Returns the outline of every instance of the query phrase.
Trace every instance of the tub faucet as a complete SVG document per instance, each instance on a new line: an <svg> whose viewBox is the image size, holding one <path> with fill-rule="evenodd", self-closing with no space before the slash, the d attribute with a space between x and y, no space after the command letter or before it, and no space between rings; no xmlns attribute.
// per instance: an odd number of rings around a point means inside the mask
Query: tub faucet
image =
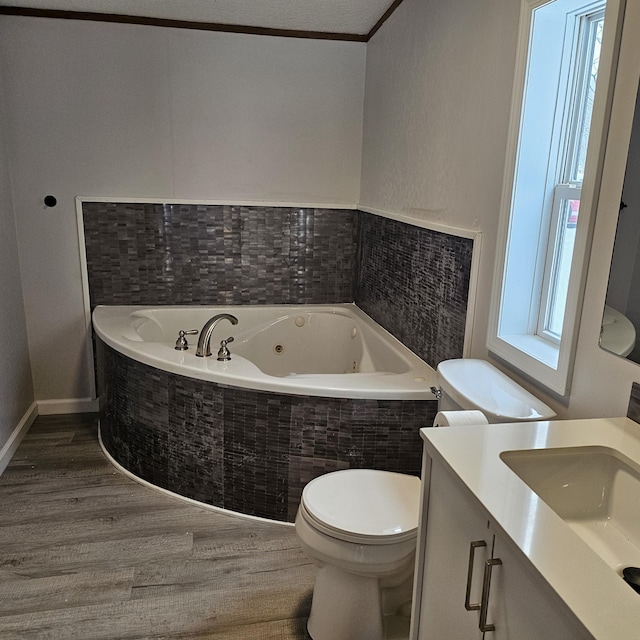
<svg viewBox="0 0 640 640"><path fill-rule="evenodd" d="M230 321L232 325L236 325L238 323L238 319L234 316L229 314L218 314L209 319L205 324L200 333L196 352L196 356L201 357L207 357L212 355L210 347L211 336L218 322L225 319Z"/></svg>
<svg viewBox="0 0 640 640"><path fill-rule="evenodd" d="M220 343L220 347L218 351L217 358L218 361L229 361L231 358L231 354L227 346L227 345L235 340L232 336L226 340L222 340Z"/></svg>

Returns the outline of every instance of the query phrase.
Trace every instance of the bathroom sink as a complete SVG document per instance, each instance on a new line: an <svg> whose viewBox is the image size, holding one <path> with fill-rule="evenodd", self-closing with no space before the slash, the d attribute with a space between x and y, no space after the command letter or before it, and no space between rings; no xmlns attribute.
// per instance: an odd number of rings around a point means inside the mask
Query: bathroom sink
<svg viewBox="0 0 640 640"><path fill-rule="evenodd" d="M534 491L540 499L544 502L575 531L612 567L618 571L629 565L640 566L640 467L615 449L597 446L507 451L500 453L501 460Z"/></svg>

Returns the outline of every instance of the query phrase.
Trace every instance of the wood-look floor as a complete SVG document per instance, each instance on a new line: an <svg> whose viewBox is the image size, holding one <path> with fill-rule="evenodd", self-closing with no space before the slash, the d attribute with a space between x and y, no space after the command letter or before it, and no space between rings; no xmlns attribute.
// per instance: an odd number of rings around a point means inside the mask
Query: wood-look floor
<svg viewBox="0 0 640 640"><path fill-rule="evenodd" d="M98 445L96 418L92 415L38 417L0 479L0 639L99 640L144 639L307 640L306 625L316 568L300 549L292 527L249 520L201 509L143 486L123 476L106 461Z"/></svg>

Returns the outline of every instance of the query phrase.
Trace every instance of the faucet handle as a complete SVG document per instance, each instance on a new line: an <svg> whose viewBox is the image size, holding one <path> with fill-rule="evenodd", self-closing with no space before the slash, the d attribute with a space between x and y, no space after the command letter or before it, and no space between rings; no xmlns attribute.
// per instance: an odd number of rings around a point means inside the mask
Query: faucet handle
<svg viewBox="0 0 640 640"><path fill-rule="evenodd" d="M221 340L219 350L217 356L217 361L228 361L231 359L231 355L226 345L234 341L234 337L230 337L225 340Z"/></svg>
<svg viewBox="0 0 640 640"><path fill-rule="evenodd" d="M185 336L188 335L195 335L199 333L199 330L196 329L192 330L180 330L178 338L175 344L175 349L183 351L188 349L188 344L187 340Z"/></svg>

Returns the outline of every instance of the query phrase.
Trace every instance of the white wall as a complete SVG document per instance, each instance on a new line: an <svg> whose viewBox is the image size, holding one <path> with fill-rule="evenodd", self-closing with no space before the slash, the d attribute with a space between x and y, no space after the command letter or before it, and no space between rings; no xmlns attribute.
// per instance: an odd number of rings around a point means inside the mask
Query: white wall
<svg viewBox="0 0 640 640"><path fill-rule="evenodd" d="M368 45L367 56L361 195L360 205L412 217L482 231L483 239L476 311L471 347L471 356L487 358L486 339L495 250L516 49L520 1L494 0L479 3L475 0L405 0ZM551 405L561 417L625 416L632 382L640 379L639 366L600 350L598 340L609 267L622 177L619 186L606 190L608 200L598 212L571 395L562 400L509 373ZM623 129L611 138L611 163L622 163L623 174L626 152L619 154L634 108L627 105L614 114L614 122ZM628 52L628 76L637 75L638 47ZM634 102L637 78L624 78L620 84L629 86ZM640 31L640 24L628 27L629 38ZM612 165L610 170L615 177L621 170Z"/></svg>
<svg viewBox="0 0 640 640"><path fill-rule="evenodd" d="M0 473L8 461L10 454L9 448L11 436L19 437L21 423L29 411L34 400L21 281L11 189L8 167L8 159L5 149L3 129L0 126L0 337L0 452L4 451L7 455L0 455Z"/></svg>
<svg viewBox="0 0 640 640"><path fill-rule="evenodd" d="M405 0L368 44L367 55L362 176L360 205L466 229L482 231L482 249L478 288L478 304L471 343L472 355L485 358L489 299L491 289L516 50L520 2L512 0L492 0L488 2L473 0Z"/></svg>
<svg viewBox="0 0 640 640"><path fill-rule="evenodd" d="M360 43L302 40L139 26L0 16L0 58L4 60L5 74L1 90L6 98L7 147L11 160L18 239L35 391L38 401L88 398L90 373L84 355L84 322L74 196L166 198L341 204L356 204L359 192L365 45ZM42 198L49 193L59 198L56 208L45 209ZM74 406L62 401L61 410Z"/></svg>

